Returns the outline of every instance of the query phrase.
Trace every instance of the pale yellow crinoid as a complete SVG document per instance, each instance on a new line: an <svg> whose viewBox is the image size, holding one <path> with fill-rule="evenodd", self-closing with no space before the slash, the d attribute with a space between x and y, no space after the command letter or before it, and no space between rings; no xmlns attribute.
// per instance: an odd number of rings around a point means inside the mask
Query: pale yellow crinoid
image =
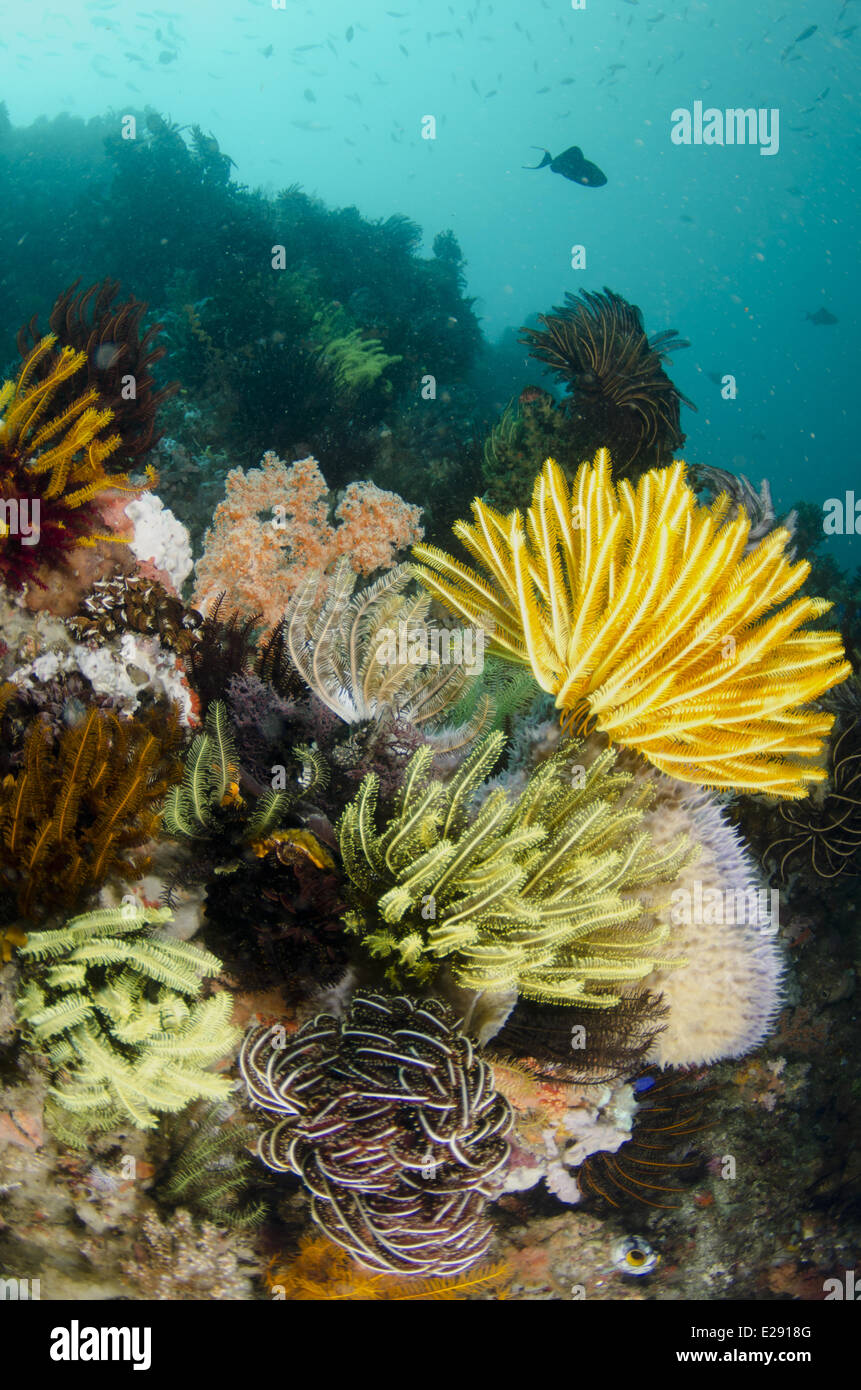
<svg viewBox="0 0 861 1390"><path fill-rule="evenodd" d="M473 503L475 525L458 521L453 531L488 574L485 578L432 545L415 546L417 573L428 590L466 620L486 627L492 651L530 665L540 686L554 695L568 725L595 727L612 742L635 749L661 770L684 781L787 797L806 796L809 782L823 780L822 743L834 716L805 707L851 673L837 632L801 629L832 606L827 600L804 597L785 603L806 579L810 564L787 557L788 532L778 527L745 556L750 524L745 515L730 519L731 501L723 494L709 507L700 504L685 480L685 462L645 472L635 488L625 480L613 484L609 452L600 449L592 463L583 462L570 489L554 459L548 459L536 480L531 508L504 516L478 500Z"/></svg>

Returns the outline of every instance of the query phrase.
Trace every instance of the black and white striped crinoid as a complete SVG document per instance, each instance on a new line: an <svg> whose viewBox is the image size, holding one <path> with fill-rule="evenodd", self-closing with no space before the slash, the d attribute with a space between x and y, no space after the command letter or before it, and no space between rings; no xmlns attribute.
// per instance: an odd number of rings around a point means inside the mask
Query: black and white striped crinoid
<svg viewBox="0 0 861 1390"><path fill-rule="evenodd" d="M492 1070L458 1028L455 1013L440 1002L364 993L355 995L345 1019L322 1013L287 1038L279 1026L249 1033L239 1061L251 1100L278 1118L273 1128L261 1136L257 1153L272 1170L297 1173L311 1193L313 1218L333 1241L370 1269L428 1277L459 1274L486 1255L493 1234L485 1211L491 1181L507 1162L512 1115L506 1100L494 1088Z"/></svg>

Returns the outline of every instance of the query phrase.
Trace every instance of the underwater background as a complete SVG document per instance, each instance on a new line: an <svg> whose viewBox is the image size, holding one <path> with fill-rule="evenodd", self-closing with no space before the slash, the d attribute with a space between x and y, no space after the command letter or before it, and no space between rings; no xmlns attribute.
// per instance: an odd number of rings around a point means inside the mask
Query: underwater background
<svg viewBox="0 0 861 1390"><path fill-rule="evenodd" d="M856 393L860 13L855 0L662 4L645 0L422 3L417 0L217 0L142 8L116 0L32 1L0 23L0 733L0 1277L44 1299L821 1299L854 1268L858 1225L856 967L861 830L861 506ZM737 684L711 656L691 676L682 635L710 622L709 595L724 607L712 637L750 664ZM768 902L769 929L702 914L702 888ZM442 1069L420 1105L409 1085L389 1115L370 1101L396 1084L386 1066L410 1047L417 1078ZM607 628L633 553L655 611ZM307 1027L316 1071L296 1092L291 1037ZM392 1051L370 1064L350 1037L368 1034ZM434 655L440 633L464 637L451 667ZM743 143L724 138L736 110L753 112ZM529 537L503 519L535 502ZM611 516L619 571L601 569ZM669 915L674 892L695 904L695 920ZM331 1115L357 1151L331 1150ZM767 609L801 604L784 628Z"/></svg>

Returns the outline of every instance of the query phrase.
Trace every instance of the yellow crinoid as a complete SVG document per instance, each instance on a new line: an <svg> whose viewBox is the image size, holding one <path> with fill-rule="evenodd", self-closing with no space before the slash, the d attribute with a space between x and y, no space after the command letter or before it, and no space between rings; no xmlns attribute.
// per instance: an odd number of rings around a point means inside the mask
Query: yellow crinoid
<svg viewBox="0 0 861 1390"><path fill-rule="evenodd" d="M609 452L600 449L592 463L583 462L570 489L556 461L548 459L536 481L526 519L517 511L505 516L475 500L475 524L456 523L455 534L488 574L483 577L434 546L415 546L420 581L455 613L487 630L492 651L530 665L540 686L552 694L570 727L595 727L613 742L636 750L662 771L684 781L795 798L807 795L807 783L826 778L819 760L834 716L805 707L851 673L838 633L802 628L832 607L826 600L806 597L785 603L806 579L810 566L787 557L788 531L777 528L745 555L750 523L745 515L730 519L731 500L723 494L709 507L700 505L686 481L684 461L644 473L635 489L626 480L613 484Z"/></svg>

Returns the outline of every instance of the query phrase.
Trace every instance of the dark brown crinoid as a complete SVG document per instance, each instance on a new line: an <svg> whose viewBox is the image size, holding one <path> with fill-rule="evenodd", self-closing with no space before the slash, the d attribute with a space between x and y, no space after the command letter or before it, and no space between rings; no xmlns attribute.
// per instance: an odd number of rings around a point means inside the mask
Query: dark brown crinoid
<svg viewBox="0 0 861 1390"><path fill-rule="evenodd" d="M785 880L788 863L797 855L805 855L814 874L823 879L832 879L861 872L861 715L847 721L831 747L831 774L820 799L813 795L805 800L781 805L778 811L788 831L773 841L763 855L763 861L773 854L779 861L779 876Z"/></svg>
<svg viewBox="0 0 861 1390"><path fill-rule="evenodd" d="M486 1255L492 1233L485 1214L488 1181L506 1164L512 1116L507 1101L494 1090L492 1072L457 1028L454 1012L438 1002L357 993L345 1020L321 1014L287 1040L279 1027L248 1034L239 1057L250 1099L277 1117L276 1125L259 1139L258 1154L271 1169L298 1173L312 1195L312 1216L330 1238L366 1266L379 1271L429 1276L459 1274Z"/></svg>
<svg viewBox="0 0 861 1390"><path fill-rule="evenodd" d="M341 878L324 844L308 830L287 830L271 836L271 849L265 842L256 846L258 857L246 858L235 869L231 866L209 879L206 900L206 941L219 953L227 971L237 977L243 988L264 989L278 983L289 994L307 994L311 988L332 984L345 973L349 960L349 940L341 918L347 906L342 892Z"/></svg>
<svg viewBox="0 0 861 1390"><path fill-rule="evenodd" d="M56 335L60 347L68 346L87 353L87 386L98 390L101 408L109 407L113 413L110 431L120 434L121 446L112 454L106 470L110 473L124 472L134 467L159 440L154 423L158 406L177 390L178 382L157 389L150 368L164 356L166 347L155 344L163 325L156 324L141 332L147 305L131 296L125 303L115 304L120 282L107 278L79 292L80 279L59 295L52 308L47 331ZM42 338L36 316L18 332L17 345L23 359ZM57 407L67 406L82 389L80 380L67 384L68 400L55 399Z"/></svg>
<svg viewBox="0 0 861 1390"><path fill-rule="evenodd" d="M603 1151L590 1155L576 1172L577 1181L585 1197L598 1198L616 1208L636 1203L666 1209L678 1207L685 1192L704 1170L703 1156L696 1151L693 1136L710 1127L706 1101L715 1088L702 1084L706 1072L678 1075L651 1068L633 1083L638 1100L631 1138L614 1153Z"/></svg>
<svg viewBox="0 0 861 1390"><path fill-rule="evenodd" d="M552 314L538 317L544 329L524 329L521 340L535 358L549 366L564 383L570 395L565 408L576 428L576 441L582 457L591 456L598 447L609 447L617 475L637 466L638 471L665 463L686 439L680 427L680 404L695 408L674 385L661 365L670 352L690 345L670 329L648 338L639 309L605 287L603 294L583 292L579 297L566 292L566 306L554 306Z"/></svg>
<svg viewBox="0 0 861 1390"><path fill-rule="evenodd" d="M520 999L503 1027L493 1040L492 1052L499 1049L509 1057L524 1058L530 1071L539 1076L571 1083L602 1083L633 1075L641 1066L655 1038L662 1030L668 1010L660 996L647 991L637 991L623 997L618 1005L606 1009L548 1005Z"/></svg>

